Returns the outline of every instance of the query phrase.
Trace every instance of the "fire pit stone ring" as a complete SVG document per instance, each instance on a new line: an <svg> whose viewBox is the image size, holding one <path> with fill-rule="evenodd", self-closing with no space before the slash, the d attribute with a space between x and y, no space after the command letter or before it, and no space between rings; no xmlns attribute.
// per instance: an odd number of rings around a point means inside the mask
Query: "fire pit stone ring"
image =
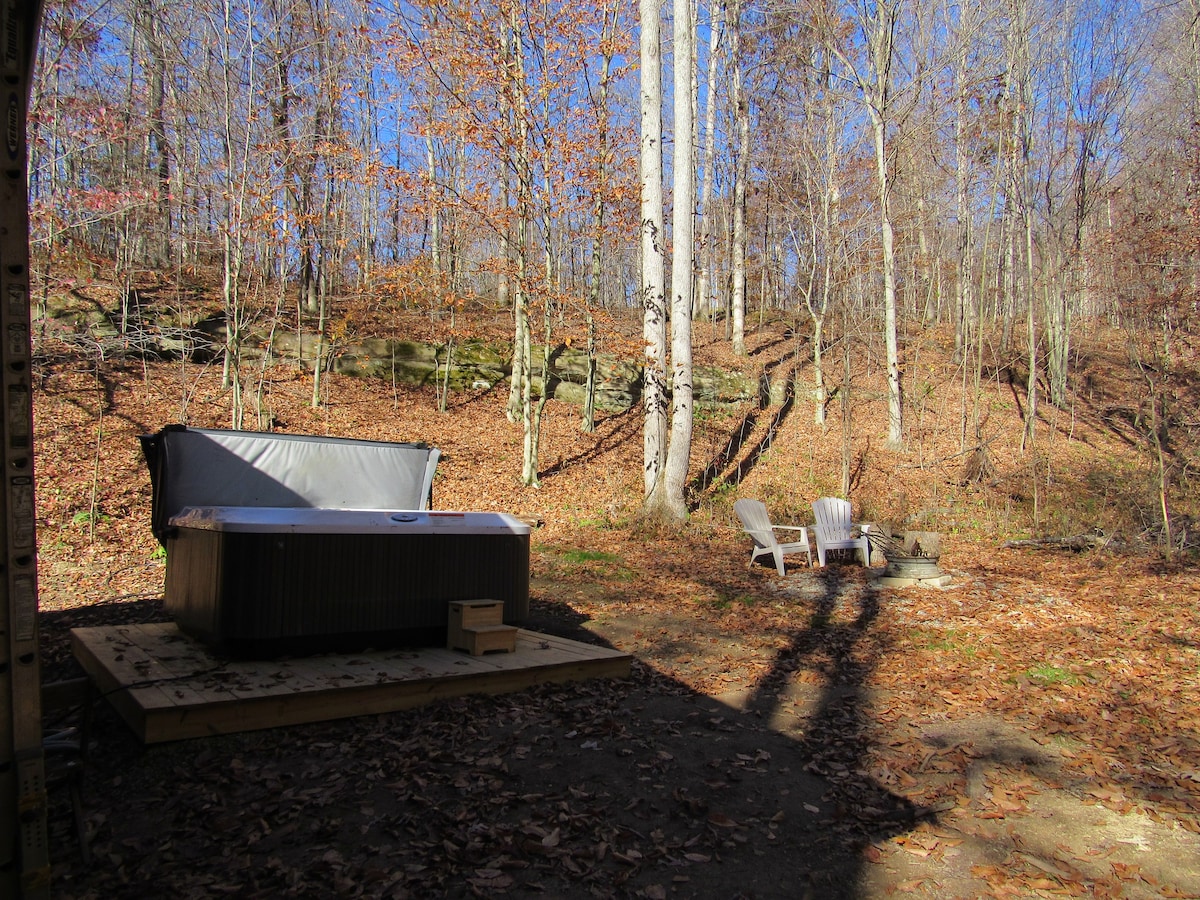
<svg viewBox="0 0 1200 900"><path fill-rule="evenodd" d="M941 535L935 532L905 531L902 537L893 536L885 529L873 528L867 533L872 545L884 555L887 564L877 583L883 587L901 587L917 585L936 587L945 587L952 579L941 571L938 564L941 554Z"/></svg>

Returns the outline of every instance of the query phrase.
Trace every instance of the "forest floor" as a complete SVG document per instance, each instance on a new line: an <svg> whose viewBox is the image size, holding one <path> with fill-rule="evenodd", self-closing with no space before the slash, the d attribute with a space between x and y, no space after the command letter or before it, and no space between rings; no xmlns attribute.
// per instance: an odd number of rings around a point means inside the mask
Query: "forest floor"
<svg viewBox="0 0 1200 900"><path fill-rule="evenodd" d="M978 393L990 477L976 481L963 476L964 377L935 336L907 342L909 417L903 450L888 450L879 371L858 370L846 434L837 402L821 427L808 401L698 413L693 455L693 517L680 533L640 525L641 425L638 411L602 416L594 434L577 429L578 410L551 402L545 415L540 489L519 486L521 428L508 422L499 390L459 395L439 414L432 392L330 377L321 409L309 408L310 376L272 370L262 392L280 427L292 432L431 442L446 453L434 488L437 508L504 510L535 520L530 628L618 647L634 656L633 676L434 703L419 710L144 747L103 701L95 709L83 797L91 864L82 862L65 798L55 795L50 814L56 898L397 897L879 898L899 894L934 897L1200 897L1200 569L1194 552L1168 556L1152 544L1155 472L1136 427L1145 393L1123 363L1122 347L1096 336L1080 355L1079 383L1070 409L1043 408L1035 449L1019 449L1024 393L996 368ZM184 418L192 425L227 426L229 408L215 371L176 362L85 362L66 354L41 363L35 401L41 624L46 681L79 675L67 643L71 627L162 619L163 556L149 531L149 483L135 437ZM858 518L942 533L948 588L879 589L873 570L842 561L823 569L748 567L750 545L731 513L738 495L764 499L777 522L808 522L813 498L839 492L845 459ZM753 331L748 360L733 360L704 325L697 330L697 358L764 371L794 358L795 340L774 324ZM1086 535L1088 549L1006 547L1009 539Z"/></svg>

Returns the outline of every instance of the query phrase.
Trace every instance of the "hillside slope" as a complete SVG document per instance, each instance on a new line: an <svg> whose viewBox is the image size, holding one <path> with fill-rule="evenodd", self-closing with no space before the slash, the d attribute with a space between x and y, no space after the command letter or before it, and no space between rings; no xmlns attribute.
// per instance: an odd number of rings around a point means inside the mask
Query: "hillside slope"
<svg viewBox="0 0 1200 900"><path fill-rule="evenodd" d="M843 430L841 398L833 394L825 426L813 425L812 370L805 343L776 321L751 332L747 359L734 359L710 325L697 326L697 359L779 382L795 372L793 396L779 403L697 411L691 477L694 529L733 529L732 498L758 496L779 518L808 519L813 498L840 493L845 461L857 516L995 545L1012 538L1073 535L1094 529L1126 542L1161 535L1157 458L1147 434L1145 384L1128 372L1119 336L1093 341L1081 355L1071 408L1060 410L1042 402L1034 447L1021 452L1023 385L1009 370L995 367L979 391L984 447L993 473L979 482L969 478L975 447L963 440L972 413L963 370L949 364L947 340L934 332L907 343L907 439L901 451L887 449L881 359L864 351L853 368L849 434ZM290 366L266 371L261 392L281 431L431 442L444 452L434 491L438 507L504 510L542 522L544 540L562 539L582 527L631 524L637 517L641 491L641 424L639 410L601 417L594 434L580 432L577 408L552 401L546 408L540 457L541 489L521 488L521 428L504 417L504 387L453 395L447 413L438 413L432 390L401 389L383 381L327 376L322 407L311 409L311 377ZM42 363L36 398L37 472L43 595L54 600L56 566L119 556L127 562L106 573L94 596L75 583L64 593L76 599L99 599L114 592L145 593L154 585L139 582L139 567L155 569L154 545L149 533L149 482L135 438L177 420L205 427L228 427L229 400L216 365L68 358ZM1171 503L1178 538L1200 512L1186 481L1197 458L1183 442L1167 471L1174 473ZM1196 409L1196 378L1180 387L1179 407ZM414 316L414 331L426 325Z"/></svg>
<svg viewBox="0 0 1200 900"><path fill-rule="evenodd" d="M432 392L331 376L322 408L310 409L311 378L293 370L268 371L263 394L286 431L436 443L446 454L434 487L437 507L501 509L535 520L531 628L616 646L635 656L634 678L437 704L416 711L142 749L103 702L98 707L84 800L94 865L79 862L62 800L52 814L57 897L367 896L879 897L893 896L1200 896L1193 860L1200 852L1200 647L1200 578L1193 554L1166 560L1156 544L1156 458L1135 429L1148 410L1139 378L1127 377L1121 340L1092 342L1082 354L1072 409L1045 408L1034 451L1020 452L1022 389L997 366L980 394L992 476L964 478L962 371L948 364L945 341L934 334L907 342L908 440L902 451L887 450L878 358L855 364L848 443L835 401L826 427L816 427L806 399L697 412L691 524L679 534L640 526L641 422L636 411L602 418L594 434L581 434L575 408L547 406L539 490L519 486L521 427L507 422L499 389L459 395L439 414ZM43 664L48 679L78 674L67 645L71 627L162 619L163 557L149 531L149 483L135 437L182 418L195 425L226 425L229 404L217 368L174 362L92 362L66 356L41 362L35 402ZM747 568L749 543L731 516L736 496L761 497L779 520L809 521L811 499L838 491L845 457L860 517L942 532L950 590L876 591L863 568L837 563L824 570ZM748 359L736 360L701 326L697 357L779 380L795 359L798 343L780 323L753 331ZM1093 533L1099 538L1084 552L1004 549L1010 538ZM1173 494L1177 522L1197 514L1194 494ZM1173 478L1187 479L1187 445L1177 439Z"/></svg>

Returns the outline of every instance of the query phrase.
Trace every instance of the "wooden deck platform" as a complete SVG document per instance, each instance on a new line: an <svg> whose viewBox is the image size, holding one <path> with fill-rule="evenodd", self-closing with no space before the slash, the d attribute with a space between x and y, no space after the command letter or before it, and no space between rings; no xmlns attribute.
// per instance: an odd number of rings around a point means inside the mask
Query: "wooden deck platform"
<svg viewBox="0 0 1200 900"><path fill-rule="evenodd" d="M203 645L180 632L173 623L76 628L71 632L74 655L91 679L145 744L409 709L429 702L475 693L505 693L548 682L565 682L598 677L629 677L632 657L618 651L525 630L518 631L515 652L473 656L457 651L433 648L322 655L267 661L227 661L213 656Z"/></svg>

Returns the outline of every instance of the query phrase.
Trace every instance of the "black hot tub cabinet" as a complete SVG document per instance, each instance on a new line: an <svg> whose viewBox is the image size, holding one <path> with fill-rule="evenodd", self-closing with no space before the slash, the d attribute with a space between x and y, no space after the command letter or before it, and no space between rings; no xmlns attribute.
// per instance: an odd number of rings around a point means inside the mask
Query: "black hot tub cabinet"
<svg viewBox="0 0 1200 900"><path fill-rule="evenodd" d="M509 514L489 512L400 511L270 507L188 507L169 520L164 606L183 630L231 656L240 657L406 645L444 644L450 601L488 599L504 602L504 622L519 625L529 614L529 526Z"/></svg>

